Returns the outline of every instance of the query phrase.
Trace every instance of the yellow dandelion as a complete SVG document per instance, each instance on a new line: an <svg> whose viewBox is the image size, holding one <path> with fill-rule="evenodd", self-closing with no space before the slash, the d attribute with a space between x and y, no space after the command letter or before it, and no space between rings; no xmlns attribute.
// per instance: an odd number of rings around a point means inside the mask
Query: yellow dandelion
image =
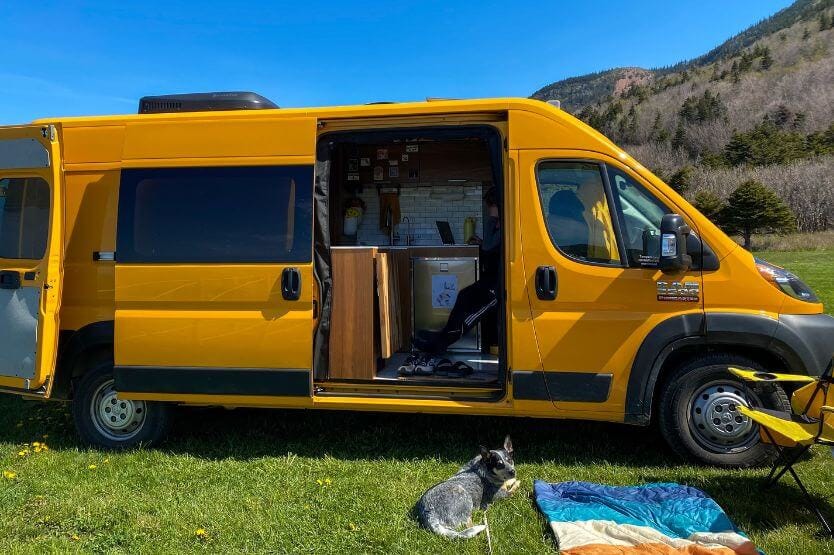
<svg viewBox="0 0 834 555"><path fill-rule="evenodd" d="M349 522L349 527L350 531L354 531L354 532L359 530L359 527L355 524L352 521L350 524Z"/></svg>
<svg viewBox="0 0 834 555"><path fill-rule="evenodd" d="M104 465L105 464L109 464L109 458L107 458L102 461Z"/></svg>
<svg viewBox="0 0 834 555"><path fill-rule="evenodd" d="M41 446L41 443L36 441L31 443L32 447L37 447Z"/></svg>
<svg viewBox="0 0 834 555"><path fill-rule="evenodd" d="M79 541L80 539L80 537L76 534L72 534L71 537L72 540L75 541Z"/></svg>
<svg viewBox="0 0 834 555"><path fill-rule="evenodd" d="M197 538L202 540L207 538L208 534L206 530L202 528L199 528L195 530L195 535Z"/></svg>
<svg viewBox="0 0 834 555"><path fill-rule="evenodd" d="M330 485L332 484L332 480L328 477L329 478L325 478L324 483L329 486Z"/></svg>
<svg viewBox="0 0 834 555"><path fill-rule="evenodd" d="M321 479L317 479L316 482L319 486L323 486L324 483L323 482Z"/></svg>
<svg viewBox="0 0 834 555"><path fill-rule="evenodd" d="M22 450L18 452L18 456L23 457L27 456L30 453L26 450Z"/></svg>
<svg viewBox="0 0 834 555"><path fill-rule="evenodd" d="M97 465L95 464L90 464L88 467L88 469L93 470L97 468Z"/></svg>
<svg viewBox="0 0 834 555"><path fill-rule="evenodd" d="M12 480L16 478L17 477L17 473L13 471L8 470L4 470L3 472L3 476L5 479Z"/></svg>

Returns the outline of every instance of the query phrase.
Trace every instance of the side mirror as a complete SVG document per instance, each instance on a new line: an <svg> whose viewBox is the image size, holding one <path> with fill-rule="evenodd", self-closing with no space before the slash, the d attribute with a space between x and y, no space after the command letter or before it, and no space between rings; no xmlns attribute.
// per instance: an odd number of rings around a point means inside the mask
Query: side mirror
<svg viewBox="0 0 834 555"><path fill-rule="evenodd" d="M677 273L689 270L692 265L692 258L687 253L687 239L691 230L679 214L665 214L662 219L660 228L661 234L661 250L659 262L659 268L664 273Z"/></svg>

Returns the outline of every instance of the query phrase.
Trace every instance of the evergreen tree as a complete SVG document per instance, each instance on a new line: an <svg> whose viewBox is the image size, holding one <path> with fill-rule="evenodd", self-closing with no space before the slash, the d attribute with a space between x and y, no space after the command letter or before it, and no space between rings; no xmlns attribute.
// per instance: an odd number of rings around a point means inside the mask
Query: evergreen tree
<svg viewBox="0 0 834 555"><path fill-rule="evenodd" d="M740 80L740 71L738 61L734 60L730 70L730 74L732 83L737 84Z"/></svg>
<svg viewBox="0 0 834 555"><path fill-rule="evenodd" d="M773 120L776 125L781 128L785 127L794 119L794 115L790 109L786 106L781 103L773 113Z"/></svg>
<svg viewBox="0 0 834 555"><path fill-rule="evenodd" d="M807 157L813 153L808 150L807 138L796 132L779 129L769 116L763 122L747 132L742 133L734 132L731 139L724 148L724 156L728 164L734 166L745 164L759 165L778 164L784 164Z"/></svg>
<svg viewBox="0 0 834 555"><path fill-rule="evenodd" d="M671 145L673 149L677 150L682 148L684 145L686 137L685 134L685 129L682 121L679 121L674 134Z"/></svg>
<svg viewBox="0 0 834 555"><path fill-rule="evenodd" d="M702 190L695 194L693 201L693 205L706 217L714 223L718 223L718 219L721 212L725 205L723 201L718 196L711 192L706 190Z"/></svg>
<svg viewBox="0 0 834 555"><path fill-rule="evenodd" d="M742 53L738 66L739 71L742 72L748 71L752 68L753 60L753 56L746 51Z"/></svg>
<svg viewBox="0 0 834 555"><path fill-rule="evenodd" d="M691 96L685 99L679 112L680 117L688 123L701 123L719 119L725 115L727 111L726 107L721 100L720 94L713 95L709 89L706 89L701 97Z"/></svg>
<svg viewBox="0 0 834 555"><path fill-rule="evenodd" d="M797 112L794 117L792 125L793 129L801 130L804 126L807 119L807 115L802 112Z"/></svg>
<svg viewBox="0 0 834 555"><path fill-rule="evenodd" d="M773 64L773 60L770 54L769 48L765 47L763 50L761 61L761 69L767 71Z"/></svg>
<svg viewBox="0 0 834 555"><path fill-rule="evenodd" d="M746 249L750 250L752 246L752 234L757 233L786 233L796 230L796 218L789 208L779 198L774 191L757 181L749 180L740 185L729 197L725 206L721 209L718 219L722 228L728 233L741 235Z"/></svg>
<svg viewBox="0 0 834 555"><path fill-rule="evenodd" d="M689 165L685 165L669 177L668 184L677 192L683 195L690 187L692 183L694 168Z"/></svg>
<svg viewBox="0 0 834 555"><path fill-rule="evenodd" d="M636 142L638 129L637 115L635 107L631 106L627 116L628 120L627 129L627 134L630 142Z"/></svg>

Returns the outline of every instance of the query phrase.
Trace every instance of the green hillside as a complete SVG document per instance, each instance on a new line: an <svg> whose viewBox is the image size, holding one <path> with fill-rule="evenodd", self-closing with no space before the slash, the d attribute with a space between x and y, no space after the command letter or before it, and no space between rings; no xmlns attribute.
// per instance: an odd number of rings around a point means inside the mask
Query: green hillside
<svg viewBox="0 0 834 555"><path fill-rule="evenodd" d="M613 69L553 83L532 94L536 99L560 99L563 107L607 135L690 198L705 190L723 200L742 182L754 178L776 191L795 213L800 231L817 231L834 226L834 38L834 0L801 0L760 22L699 57L670 67L647 70L632 67Z"/></svg>

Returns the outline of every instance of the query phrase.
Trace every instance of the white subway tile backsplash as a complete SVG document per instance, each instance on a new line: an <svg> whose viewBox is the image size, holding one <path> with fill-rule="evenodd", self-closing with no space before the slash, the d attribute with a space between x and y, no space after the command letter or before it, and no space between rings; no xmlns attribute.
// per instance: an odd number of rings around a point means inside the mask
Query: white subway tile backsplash
<svg viewBox="0 0 834 555"><path fill-rule="evenodd" d="M449 221L455 241L462 244L464 239L464 222L467 217L471 216L476 218L475 234L481 235L483 202L481 185L465 186L461 195L461 186L414 187L402 187L399 198L401 217L410 221L412 244L419 245L438 245L442 242L434 222L444 220ZM372 186L366 186L360 195L366 206L366 211L358 231L358 240L360 244L371 245L388 245L389 236L379 228L380 217L379 198L376 188ZM400 237L398 244L405 244L405 236L410 225L404 221L394 229Z"/></svg>

